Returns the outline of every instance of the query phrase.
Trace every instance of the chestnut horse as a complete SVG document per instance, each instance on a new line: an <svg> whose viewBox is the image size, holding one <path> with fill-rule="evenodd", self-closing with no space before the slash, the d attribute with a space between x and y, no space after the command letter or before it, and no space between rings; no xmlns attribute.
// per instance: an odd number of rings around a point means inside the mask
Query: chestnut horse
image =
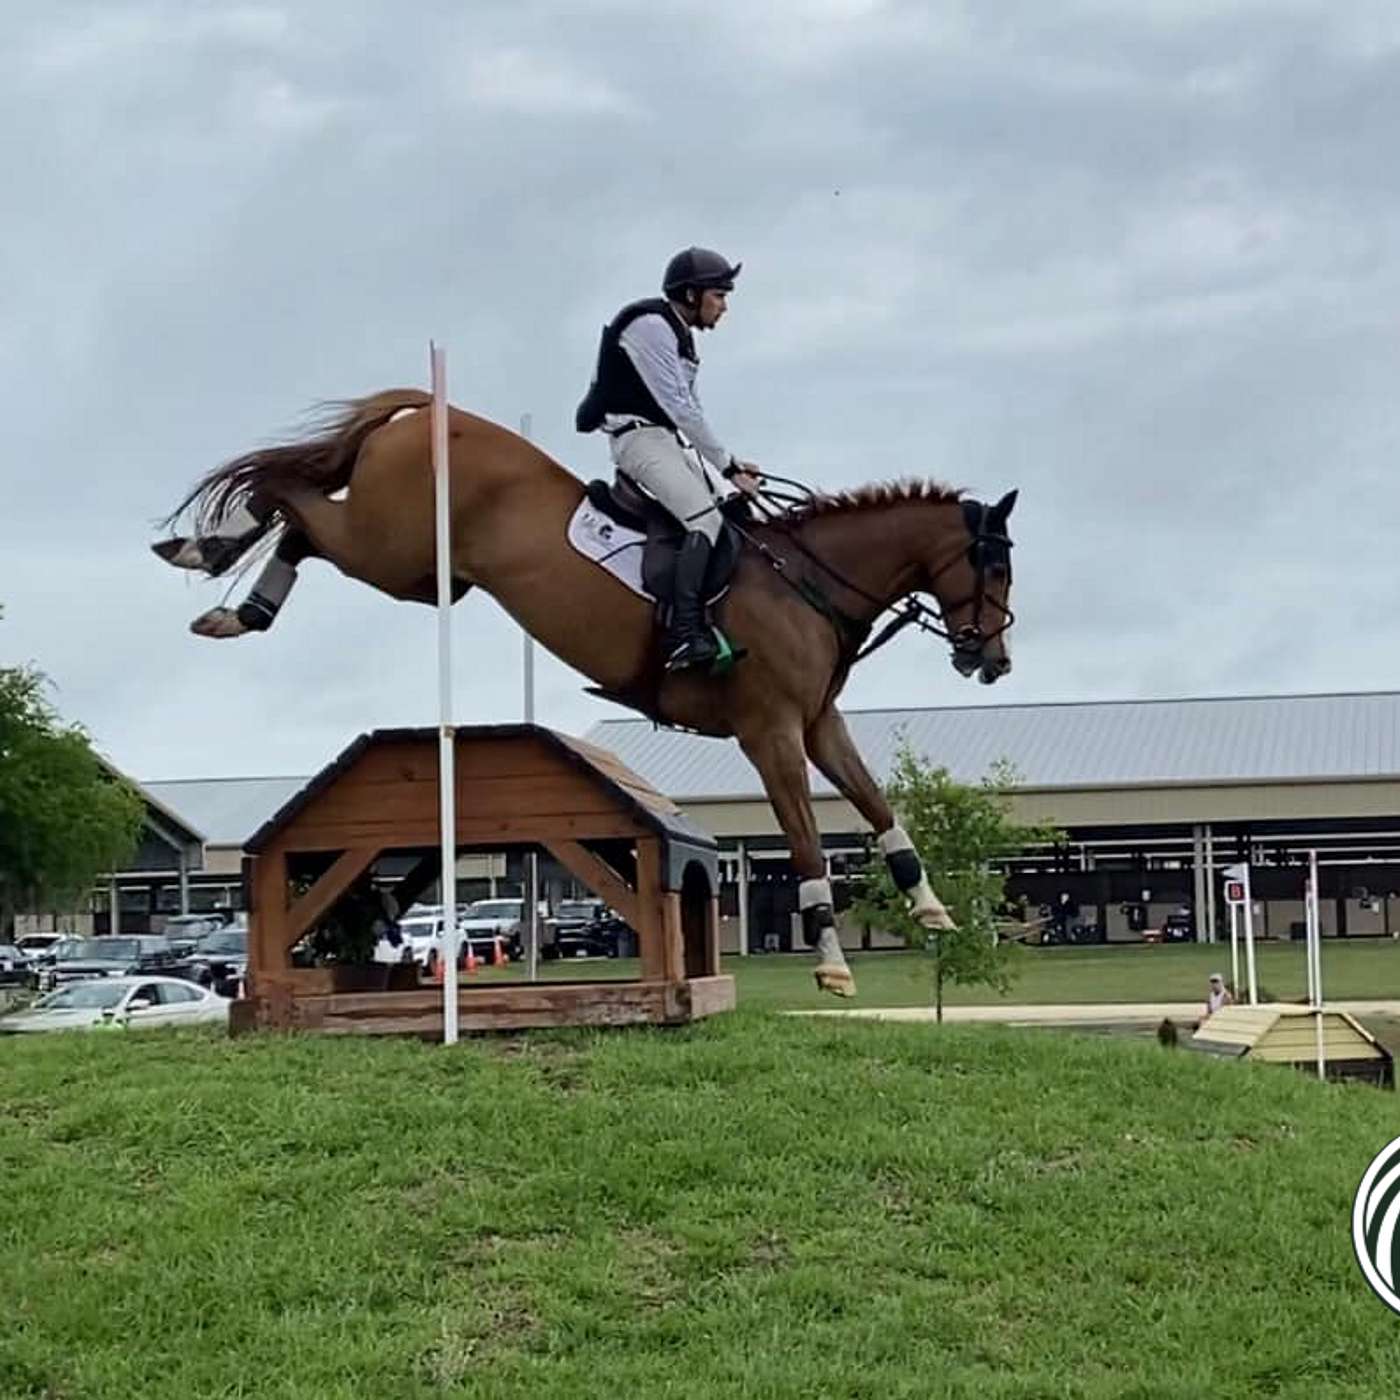
<svg viewBox="0 0 1400 1400"><path fill-rule="evenodd" d="M950 640L957 671L989 683L1008 671L1010 560L1006 524L1016 493L989 507L927 482L868 487L840 496L816 496L741 529L744 543L729 590L715 618L747 655L725 675L662 671L655 608L566 543L566 528L585 491L582 483L521 436L455 408L449 413L453 595L478 587L489 593L539 642L610 695L668 725L735 739L756 768L790 847L807 941L817 949L817 986L840 996L854 995L854 981L835 933L832 897L809 791L808 759L872 826L897 884L928 928L952 927L946 910L932 891L910 841L852 743L835 701L873 626L892 607L896 613L876 642L910 622ZM435 539L429 412L427 393L394 389L355 401L319 435L242 456L204 477L171 519L194 506L197 530L208 530L240 505L254 505L267 538L279 533L293 563L310 554L398 599L435 602ZM215 609L194 625L204 635L236 635L229 609ZM187 562L189 541L171 540L154 547L168 561ZM936 614L913 596L932 595Z"/></svg>

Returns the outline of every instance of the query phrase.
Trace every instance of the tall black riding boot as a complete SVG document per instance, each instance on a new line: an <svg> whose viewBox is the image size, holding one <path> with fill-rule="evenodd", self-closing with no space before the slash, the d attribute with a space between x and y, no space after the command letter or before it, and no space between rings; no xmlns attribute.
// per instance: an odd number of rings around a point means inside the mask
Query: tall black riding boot
<svg viewBox="0 0 1400 1400"><path fill-rule="evenodd" d="M689 532L678 554L675 572L673 601L667 643L666 670L672 671L698 666L708 666L716 660L719 650L711 630L706 623L703 590L711 552L711 542L702 532Z"/></svg>

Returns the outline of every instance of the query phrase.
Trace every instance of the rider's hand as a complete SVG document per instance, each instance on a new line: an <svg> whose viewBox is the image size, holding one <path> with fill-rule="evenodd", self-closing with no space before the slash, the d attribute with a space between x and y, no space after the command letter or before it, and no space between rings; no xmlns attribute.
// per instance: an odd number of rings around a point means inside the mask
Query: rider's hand
<svg viewBox="0 0 1400 1400"><path fill-rule="evenodd" d="M747 495L751 496L756 494L764 476L759 467L751 462L735 460L728 478L738 490Z"/></svg>

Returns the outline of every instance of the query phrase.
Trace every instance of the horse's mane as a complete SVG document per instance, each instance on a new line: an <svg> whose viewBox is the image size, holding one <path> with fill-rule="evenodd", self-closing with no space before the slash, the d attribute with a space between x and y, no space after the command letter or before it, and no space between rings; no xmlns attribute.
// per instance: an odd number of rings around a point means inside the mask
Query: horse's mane
<svg viewBox="0 0 1400 1400"><path fill-rule="evenodd" d="M962 490L928 479L909 478L896 481L870 483L854 489L831 494L819 494L792 507L784 516L784 523L795 525L837 514L874 509L909 502L956 503L964 497Z"/></svg>

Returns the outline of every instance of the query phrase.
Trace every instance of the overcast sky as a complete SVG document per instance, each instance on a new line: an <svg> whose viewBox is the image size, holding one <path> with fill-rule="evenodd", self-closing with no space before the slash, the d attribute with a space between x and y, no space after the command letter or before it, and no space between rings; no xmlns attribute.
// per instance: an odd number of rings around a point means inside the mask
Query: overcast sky
<svg viewBox="0 0 1400 1400"><path fill-rule="evenodd" d="M192 638L187 622L220 599L220 586L180 576L148 553L154 523L210 465L296 428L316 402L426 380L428 338L446 343L453 401L514 427L529 412L539 444L583 475L604 468L605 447L571 428L602 323L622 302L651 293L671 252L698 241L746 264L724 326L703 342L702 393L714 425L741 455L828 488L917 472L991 496L1018 485L1015 673L990 691L957 678L939 647L910 636L858 670L844 697L848 708L1400 688L1395 638L1400 276L1400 8L1391 0L1079 0L909 4L871 0L602 0L256 4L18 2L8 5L0 66L0 481L0 664L34 661L54 678L56 704L137 778L312 772L366 727L436 722L435 619L311 563L272 633L224 643ZM511 721L521 712L520 635L490 600L473 593L455 612L459 721ZM539 663L539 718L576 734L616 710L581 695L581 677L547 657Z"/></svg>

